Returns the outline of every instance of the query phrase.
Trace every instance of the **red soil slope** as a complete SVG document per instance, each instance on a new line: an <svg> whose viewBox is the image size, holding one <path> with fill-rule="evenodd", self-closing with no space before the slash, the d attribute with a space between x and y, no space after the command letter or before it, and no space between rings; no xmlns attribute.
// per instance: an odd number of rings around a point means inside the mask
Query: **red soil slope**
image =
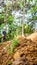
<svg viewBox="0 0 37 65"><path fill-rule="evenodd" d="M20 36L19 38L18 36L19 44L17 47L16 46L14 50L15 52L10 55L8 53L6 49L7 45L9 47L11 45L11 41L7 42L4 43L0 45L0 65L37 65L37 40L35 43L34 41L36 40L31 41L33 40L29 40L32 38L28 38L28 39L24 37ZM33 36L33 38L34 38L34 37Z"/></svg>

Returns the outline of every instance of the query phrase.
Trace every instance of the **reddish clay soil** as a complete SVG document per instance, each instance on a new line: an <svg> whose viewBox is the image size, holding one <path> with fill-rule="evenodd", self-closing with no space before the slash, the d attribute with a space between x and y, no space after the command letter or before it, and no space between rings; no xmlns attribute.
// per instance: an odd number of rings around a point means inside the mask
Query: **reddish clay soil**
<svg viewBox="0 0 37 65"><path fill-rule="evenodd" d="M18 36L19 44L17 47L16 46L14 50L15 52L10 55L8 53L6 49L6 46L10 46L11 42L9 41L10 42L6 42L0 45L0 65L37 65L37 40L36 42L31 40L32 39L28 39L24 37L20 36L19 38Z"/></svg>

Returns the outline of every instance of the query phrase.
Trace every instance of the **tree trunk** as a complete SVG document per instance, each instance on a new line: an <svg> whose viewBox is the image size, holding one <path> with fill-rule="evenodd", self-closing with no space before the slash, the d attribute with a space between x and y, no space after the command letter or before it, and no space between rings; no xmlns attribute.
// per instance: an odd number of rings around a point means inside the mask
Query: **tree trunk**
<svg viewBox="0 0 37 65"><path fill-rule="evenodd" d="M22 36L24 36L24 19L25 15L24 17L25 11L25 0L24 2L23 13L22 25Z"/></svg>

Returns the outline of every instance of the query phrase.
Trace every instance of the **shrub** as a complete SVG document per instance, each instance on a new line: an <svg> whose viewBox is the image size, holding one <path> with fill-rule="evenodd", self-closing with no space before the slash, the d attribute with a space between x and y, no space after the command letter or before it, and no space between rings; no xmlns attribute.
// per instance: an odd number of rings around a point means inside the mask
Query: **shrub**
<svg viewBox="0 0 37 65"><path fill-rule="evenodd" d="M17 45L18 47L19 42L16 38L15 41L14 39L9 47L7 47L7 50L10 55L11 54L14 52L14 49Z"/></svg>
<svg viewBox="0 0 37 65"><path fill-rule="evenodd" d="M12 46L13 48L17 46L19 43L20 42L16 39L12 41Z"/></svg>

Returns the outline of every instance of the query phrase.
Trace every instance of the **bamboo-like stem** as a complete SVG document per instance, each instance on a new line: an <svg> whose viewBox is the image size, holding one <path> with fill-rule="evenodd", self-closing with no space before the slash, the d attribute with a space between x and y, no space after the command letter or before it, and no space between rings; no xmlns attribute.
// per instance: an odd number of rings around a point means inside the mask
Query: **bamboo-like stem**
<svg viewBox="0 0 37 65"><path fill-rule="evenodd" d="M8 4L6 4L6 8L5 15L4 22L6 26L8 14L8 5L7 7ZM8 0L6 0L7 2L8 3Z"/></svg>
<svg viewBox="0 0 37 65"><path fill-rule="evenodd" d="M25 0L24 1L23 13L22 24L22 36L24 36L24 18L25 14L24 16L25 12Z"/></svg>

